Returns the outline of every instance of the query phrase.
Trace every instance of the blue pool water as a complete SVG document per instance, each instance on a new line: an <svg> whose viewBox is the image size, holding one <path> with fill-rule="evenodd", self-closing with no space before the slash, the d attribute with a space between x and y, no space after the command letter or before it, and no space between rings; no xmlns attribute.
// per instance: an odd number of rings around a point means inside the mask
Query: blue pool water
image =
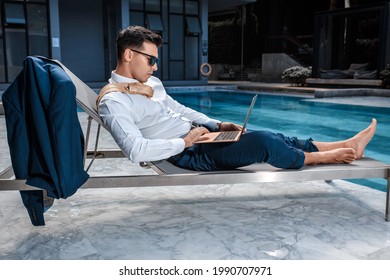
<svg viewBox="0 0 390 280"><path fill-rule="evenodd" d="M260 94L249 120L248 129L257 130L269 130L282 133L289 136L296 136L302 138L312 137L316 141L335 141L348 138L352 136L369 125L373 117L379 121L376 134L366 149L365 155L390 164L390 108L358 106L319 102L315 102L315 99L302 97L274 95L270 94ZM243 123L249 104L254 93L246 92L216 91L194 92L173 92L168 93L174 98L181 103L189 107L204 113L211 117L225 121L231 121L239 124ZM369 180L350 180L354 182L384 191L386 190L386 181L382 179L371 179Z"/></svg>

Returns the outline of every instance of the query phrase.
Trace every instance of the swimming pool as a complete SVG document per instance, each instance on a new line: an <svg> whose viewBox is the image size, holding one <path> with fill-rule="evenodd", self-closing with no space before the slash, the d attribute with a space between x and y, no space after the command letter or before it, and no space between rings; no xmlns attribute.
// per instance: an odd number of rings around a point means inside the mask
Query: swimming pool
<svg viewBox="0 0 390 280"><path fill-rule="evenodd" d="M316 141L336 141L350 137L369 125L372 118L376 118L378 122L376 134L366 149L365 155L390 164L390 108L360 106L318 102L313 98L260 93L250 118L247 128L254 130L268 130L302 138L312 137ZM196 91L182 92L168 90L171 96L184 105L204 113L213 118L242 124L254 92L220 91ZM386 181L382 179L371 179L369 180L350 180L354 182L384 191L386 190Z"/></svg>

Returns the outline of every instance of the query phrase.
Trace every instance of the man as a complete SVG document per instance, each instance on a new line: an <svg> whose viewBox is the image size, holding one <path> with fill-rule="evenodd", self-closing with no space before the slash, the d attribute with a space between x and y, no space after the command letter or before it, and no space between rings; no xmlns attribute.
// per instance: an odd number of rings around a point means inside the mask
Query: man
<svg viewBox="0 0 390 280"><path fill-rule="evenodd" d="M372 138L376 129L376 119L372 120L370 126L349 139L337 142L318 142L311 139L303 140L266 131L257 131L245 133L238 142L213 144L194 144L201 135L214 131L242 130L241 126L228 122L221 122L184 106L172 99L166 92L160 80L152 76L153 72L157 70L158 56L158 48L163 44L160 36L142 27L132 26L120 31L117 40L117 51L118 61L116 69L112 73L110 83L128 83L141 82L140 86L146 88L151 87L154 91L153 97L147 97L143 95L125 93L121 90L115 90L99 96L99 112L106 126L110 131L117 143L129 160L137 162L167 159L179 167L196 170L223 170L232 169L258 162L266 162L276 167L283 168L300 168L304 165L310 165L328 163L349 163L362 157L365 148Z"/></svg>

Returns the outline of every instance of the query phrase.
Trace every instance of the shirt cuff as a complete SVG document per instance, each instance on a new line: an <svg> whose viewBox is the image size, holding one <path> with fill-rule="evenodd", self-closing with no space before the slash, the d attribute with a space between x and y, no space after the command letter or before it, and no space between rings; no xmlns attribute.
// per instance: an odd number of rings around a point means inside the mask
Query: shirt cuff
<svg viewBox="0 0 390 280"><path fill-rule="evenodd" d="M219 127L219 125L221 122L221 121L213 119L211 119L205 123L203 124L212 130L213 131L217 131Z"/></svg>
<svg viewBox="0 0 390 280"><path fill-rule="evenodd" d="M169 141L172 141L173 145L175 148L174 154L172 155L176 155L184 151L185 147L185 141L181 138L177 138L179 139L173 139Z"/></svg>

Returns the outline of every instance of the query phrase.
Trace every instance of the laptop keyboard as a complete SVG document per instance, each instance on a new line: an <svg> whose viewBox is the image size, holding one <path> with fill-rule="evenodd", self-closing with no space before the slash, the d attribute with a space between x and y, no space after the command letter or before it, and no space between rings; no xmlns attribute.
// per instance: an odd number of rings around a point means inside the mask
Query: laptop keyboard
<svg viewBox="0 0 390 280"><path fill-rule="evenodd" d="M218 135L214 140L214 141L225 140L232 140L241 132L239 131L226 131L228 132L223 132Z"/></svg>

